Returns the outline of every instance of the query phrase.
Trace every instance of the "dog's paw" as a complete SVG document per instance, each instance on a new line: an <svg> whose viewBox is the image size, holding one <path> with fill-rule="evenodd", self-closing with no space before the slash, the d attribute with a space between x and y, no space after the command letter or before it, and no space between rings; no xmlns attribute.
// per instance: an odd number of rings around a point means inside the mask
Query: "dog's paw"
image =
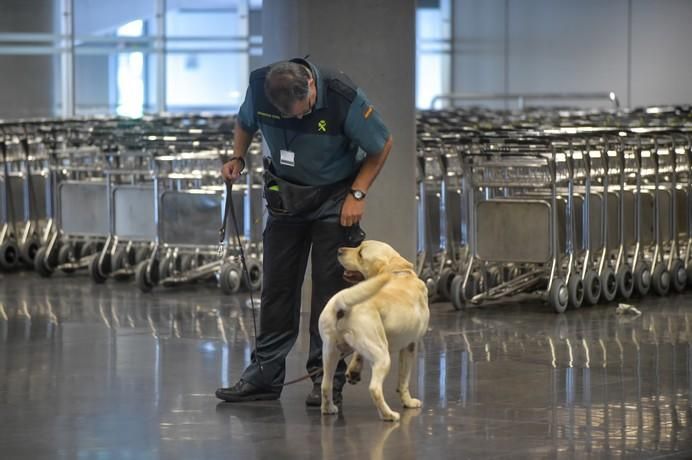
<svg viewBox="0 0 692 460"><path fill-rule="evenodd" d="M422 407L422 402L418 399L413 398L409 398L407 401L403 401L403 406L408 409L413 409Z"/></svg>
<svg viewBox="0 0 692 460"><path fill-rule="evenodd" d="M347 371L346 374L346 378L348 383L354 385L361 381L361 373L359 372Z"/></svg>
<svg viewBox="0 0 692 460"><path fill-rule="evenodd" d="M380 417L383 421L396 422L400 421L400 415L398 412L392 411L390 413L386 414L381 414Z"/></svg>
<svg viewBox="0 0 692 460"><path fill-rule="evenodd" d="M330 402L327 404L323 403L321 407L321 411L323 415L328 415L337 414L339 410L337 406L332 402Z"/></svg>

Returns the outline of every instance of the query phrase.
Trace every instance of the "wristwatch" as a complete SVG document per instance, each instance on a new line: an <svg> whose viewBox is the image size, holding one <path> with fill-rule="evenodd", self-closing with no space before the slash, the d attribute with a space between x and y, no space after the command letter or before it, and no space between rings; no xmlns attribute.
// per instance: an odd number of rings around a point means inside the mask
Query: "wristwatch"
<svg viewBox="0 0 692 460"><path fill-rule="evenodd" d="M355 189L351 189L350 192L357 201L361 201L362 200L366 197L366 193L361 190Z"/></svg>

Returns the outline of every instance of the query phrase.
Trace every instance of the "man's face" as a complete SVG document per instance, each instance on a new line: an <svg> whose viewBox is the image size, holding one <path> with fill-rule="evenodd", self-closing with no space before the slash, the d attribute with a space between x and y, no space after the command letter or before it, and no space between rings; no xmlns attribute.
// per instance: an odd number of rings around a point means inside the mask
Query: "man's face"
<svg viewBox="0 0 692 460"><path fill-rule="evenodd" d="M311 77L308 81L308 94L306 98L302 100L296 101L291 108L290 112L285 112L281 111L281 115L285 118L296 118L301 119L311 113L314 105L315 95L315 86L314 81Z"/></svg>

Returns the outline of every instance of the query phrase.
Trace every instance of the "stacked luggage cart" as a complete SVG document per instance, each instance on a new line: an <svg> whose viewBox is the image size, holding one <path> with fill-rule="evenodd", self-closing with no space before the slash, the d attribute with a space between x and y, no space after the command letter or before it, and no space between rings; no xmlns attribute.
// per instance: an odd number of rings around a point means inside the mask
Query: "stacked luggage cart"
<svg viewBox="0 0 692 460"><path fill-rule="evenodd" d="M451 301L457 309L527 295L537 295L557 311L653 293L660 295L684 291L692 277L692 112L689 107L651 108L629 111L579 111L536 109L513 112L473 108L419 112L418 118L418 272L434 298ZM227 193L218 168L232 152L232 117L184 115L136 119L102 118L0 122L0 270L11 271L24 266L47 278L57 271L72 274L83 271L97 284L109 279L134 281L143 292L207 280L216 282L225 293L237 293L243 286L238 246L230 232L219 251L218 234ZM263 216L261 142L257 137L247 157L247 174L233 189L231 198L242 229L240 243L248 256L249 289L260 290Z"/></svg>
<svg viewBox="0 0 692 460"><path fill-rule="evenodd" d="M518 113L471 109L421 112L419 120L419 273L432 294L449 301L458 309L528 293L539 295L556 311L655 293L661 295L683 291L692 277L691 213L692 185L690 180L692 123L689 107L643 109L630 112L580 112L536 110Z"/></svg>
<svg viewBox="0 0 692 460"><path fill-rule="evenodd" d="M241 287L239 248L230 233L219 250L218 233L227 192L218 170L232 152L233 119L226 117L191 115L172 117L152 117L135 120L115 118L67 120L35 120L0 123L0 148L3 164L0 189L0 269L7 271L23 266L33 268L42 276L47 277L58 271L70 274L86 270L94 283L104 283L108 279L133 280L142 291L148 292L156 286L174 286L205 280L216 280L225 293L236 293ZM261 282L261 234L263 218L261 199L261 146L259 136L253 142L247 158L248 171L243 184L233 186L232 197L243 234L239 240L249 257L250 289L259 289Z"/></svg>

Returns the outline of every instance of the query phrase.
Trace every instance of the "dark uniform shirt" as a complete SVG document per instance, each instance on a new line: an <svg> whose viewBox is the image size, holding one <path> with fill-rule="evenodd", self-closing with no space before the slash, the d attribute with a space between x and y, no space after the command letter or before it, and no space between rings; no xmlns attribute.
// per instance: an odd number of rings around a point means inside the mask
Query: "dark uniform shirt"
<svg viewBox="0 0 692 460"><path fill-rule="evenodd" d="M389 136L389 132L378 113L369 102L364 92L359 88L343 73L326 67L317 66L305 60L297 59L292 61L309 66L316 84L317 96L312 112L302 118L283 118L275 107L269 102L264 93L264 83L269 67L258 69L252 72L246 96L238 115L238 121L243 129L251 134L260 129L269 148L275 174L284 179L297 184L317 186L335 183L355 176L365 155L380 154Z"/></svg>

